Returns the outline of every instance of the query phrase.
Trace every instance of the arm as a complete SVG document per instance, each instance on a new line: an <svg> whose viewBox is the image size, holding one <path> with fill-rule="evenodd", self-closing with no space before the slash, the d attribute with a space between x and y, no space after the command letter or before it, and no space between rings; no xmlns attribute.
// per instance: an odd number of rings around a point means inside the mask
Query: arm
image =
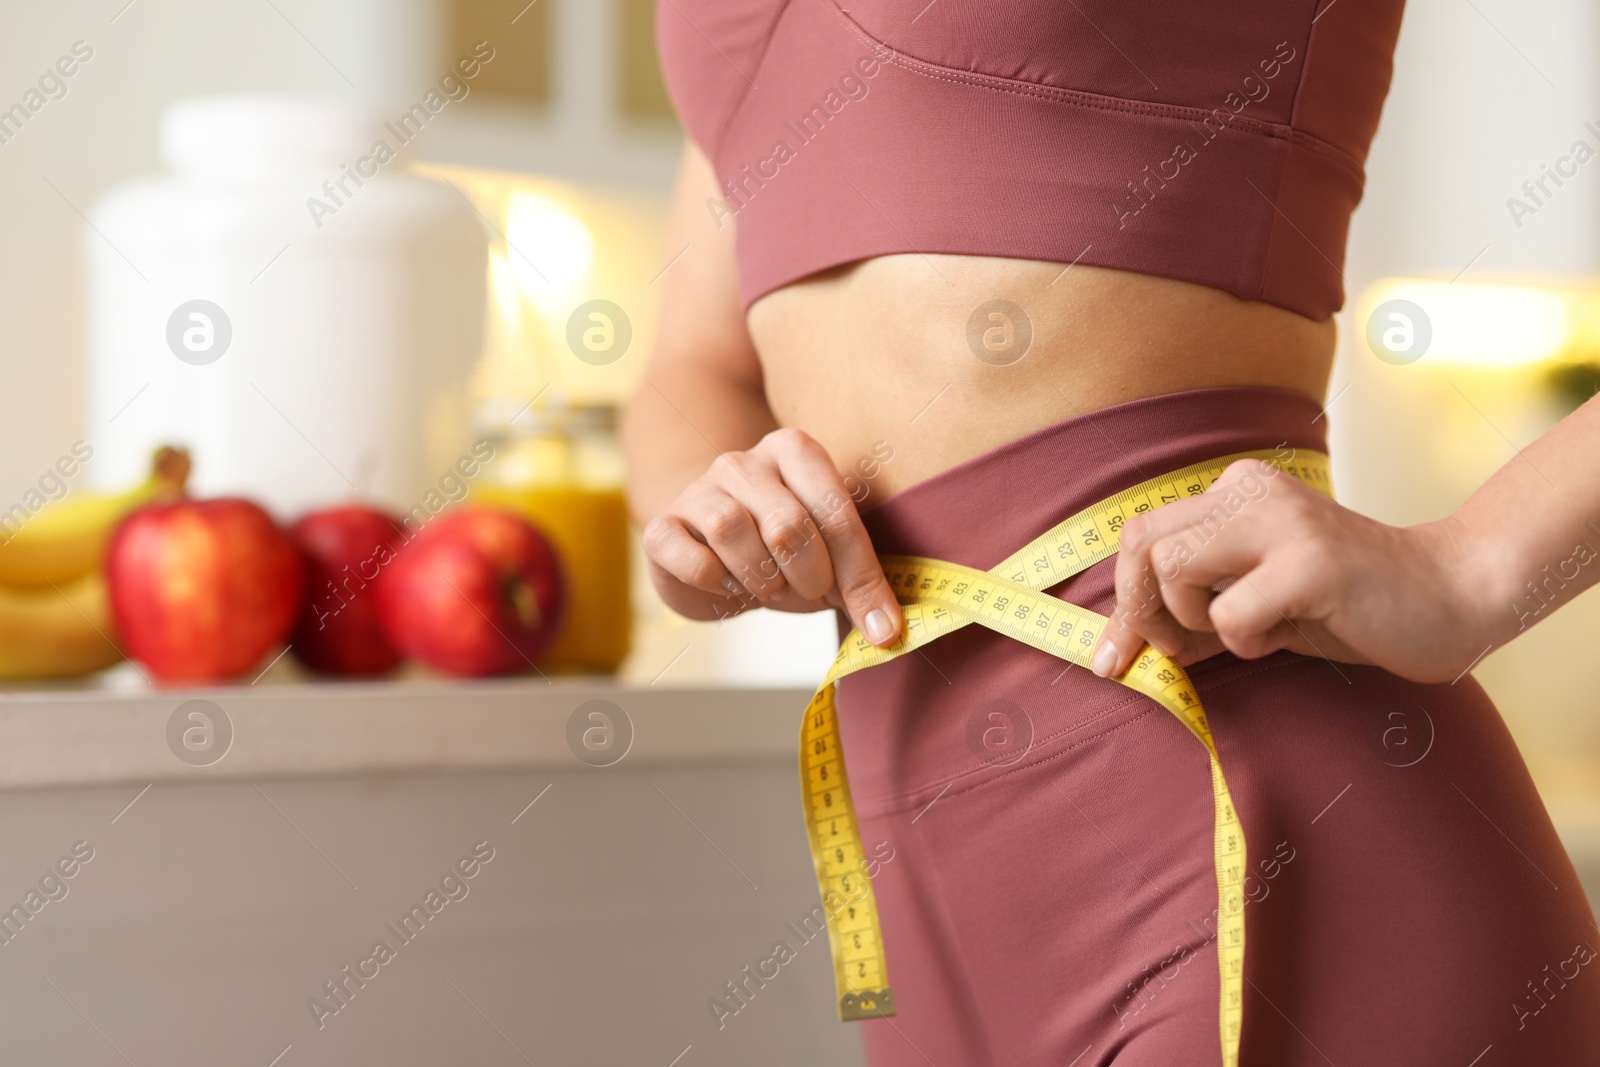
<svg viewBox="0 0 1600 1067"><path fill-rule="evenodd" d="M704 205L720 194L709 162L693 144L686 149L671 207L671 249L688 248L665 274L662 325L643 379L627 407L622 426L631 512L644 525L643 540L653 585L668 605L686 617L704 620L727 617L754 605L801 612L843 607L856 626L881 646L899 638L900 612L843 480L826 451L800 430L779 428L765 398L761 367L747 330L737 282L731 219L717 225Z"/></svg>
<svg viewBox="0 0 1600 1067"><path fill-rule="evenodd" d="M1121 674L1144 641L1187 664L1225 649L1250 659L1282 649L1344 661L1370 663L1420 682L1452 681L1494 646L1503 644L1600 579L1600 446L1600 398L1592 399L1523 451L1444 520L1396 528L1359 515L1252 461L1237 463L1202 497L1173 504L1127 522L1115 574L1118 600L1112 623L1094 652L1096 673ZM1213 502L1205 497L1230 491L1242 493L1247 502L1214 536L1204 535L1198 524Z"/></svg>
<svg viewBox="0 0 1600 1067"><path fill-rule="evenodd" d="M731 219L719 233L704 204L707 198L721 196L706 158L691 142L684 153L670 207L669 254L689 246L659 282L664 288L660 328L641 383L627 405L620 430L627 461L630 510L641 526L666 511L675 498L723 452L748 450L777 427L764 395L761 367L746 328L737 285Z"/></svg>

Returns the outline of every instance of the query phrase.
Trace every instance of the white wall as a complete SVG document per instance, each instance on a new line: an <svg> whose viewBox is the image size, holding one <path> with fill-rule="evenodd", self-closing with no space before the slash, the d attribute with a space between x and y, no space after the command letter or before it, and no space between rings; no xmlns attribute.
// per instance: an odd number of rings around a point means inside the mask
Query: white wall
<svg viewBox="0 0 1600 1067"><path fill-rule="evenodd" d="M1358 214L1347 272L1356 283L1386 273L1433 271L1451 277L1488 246L1467 277L1484 277L1501 271L1594 275L1600 268L1600 167L1586 168L1544 209L1517 229L1504 202L1584 134L1584 121L1600 121L1600 10L1585 0L1550 0L1533 6L1509 0L1410 0L1404 18L1392 91L1369 162L1368 195Z"/></svg>

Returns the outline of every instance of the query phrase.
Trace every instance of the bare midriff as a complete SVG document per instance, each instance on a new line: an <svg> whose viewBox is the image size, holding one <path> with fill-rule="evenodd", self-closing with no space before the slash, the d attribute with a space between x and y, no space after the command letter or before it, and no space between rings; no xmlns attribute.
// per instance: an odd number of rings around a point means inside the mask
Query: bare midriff
<svg viewBox="0 0 1600 1067"><path fill-rule="evenodd" d="M1270 304L1244 301L1214 288L1147 275L1029 260L910 253L867 259L811 276L759 298L748 310L748 326L763 368L767 398L779 425L802 429L825 446L842 473L862 480L861 465L892 449L892 462L874 464L866 505L1041 428L1109 406L1151 395L1218 386L1261 385L1295 390L1322 401L1336 345L1333 319L1317 322Z"/></svg>

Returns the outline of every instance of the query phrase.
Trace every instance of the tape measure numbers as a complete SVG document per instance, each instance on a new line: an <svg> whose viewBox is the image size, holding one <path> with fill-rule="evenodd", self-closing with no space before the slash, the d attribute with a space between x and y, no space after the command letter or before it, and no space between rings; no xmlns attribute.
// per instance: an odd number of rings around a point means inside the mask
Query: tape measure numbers
<svg viewBox="0 0 1600 1067"><path fill-rule="evenodd" d="M949 562L914 556L879 557L904 613L902 641L888 649L877 648L853 629L810 703L802 726L800 760L807 830L829 930L841 1020L857 1020L893 1015L894 1007L880 925L840 744L835 696L838 678L889 661L975 622L1073 664L1088 667L1090 653L1109 619L1041 592L1117 553L1122 526L1130 516L1205 492L1234 461L1257 458L1331 496L1328 458L1320 454L1262 450L1235 454L1177 470L1129 488L1075 514L986 572ZM1183 668L1147 645L1117 682L1154 699L1179 719L1204 746L1210 763L1214 808L1214 863L1218 887L1217 945L1221 977L1220 1030L1224 1067L1236 1067L1242 1012L1244 933L1242 885L1246 866L1245 840L1199 697Z"/></svg>

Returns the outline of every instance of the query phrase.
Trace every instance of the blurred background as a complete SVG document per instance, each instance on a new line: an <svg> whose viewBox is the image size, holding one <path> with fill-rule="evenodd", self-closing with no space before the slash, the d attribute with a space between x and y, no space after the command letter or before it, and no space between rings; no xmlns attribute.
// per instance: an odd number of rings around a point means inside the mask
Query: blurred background
<svg viewBox="0 0 1600 1067"><path fill-rule="evenodd" d="M22 501L80 441L93 451L67 493L112 491L139 481L158 443L188 446L198 492L249 494L280 519L359 497L405 515L457 494L456 461L487 440L496 455L468 489L519 502L570 553L625 537L636 566L583 576L586 604L622 605L623 631L596 621L589 645L564 649L575 671L615 670L617 687L677 688L692 707L715 688L809 689L833 654L832 619L753 615L718 626L685 623L658 606L639 578L637 536L622 529L613 418L650 349L661 276L681 250L666 246L665 202L682 143L656 68L651 0L83 0L46 6L0 0L0 312L5 410L0 422L0 507ZM105 822L144 782L159 782L120 866L86 864L76 912L0 951L0 1030L27 1035L14 1047L82 1062L294 1062L549 1062L542 1055L592 1062L751 1062L776 1039L785 1049L759 1062L850 1062L849 1032L814 1040L804 1019L827 1010L827 961L818 959L735 1036L710 1027L703 1004L810 904L790 766L776 741L714 756L662 755L655 777L597 779L572 767L477 773L420 757L401 774L370 776L377 756L311 780L288 740L276 759L249 763L283 809L247 782L182 783L183 767L79 770L80 741L50 749L61 770L17 771L0 799L1 899L20 894L80 836L124 826ZM1412 0L1345 267L1348 298L1328 412L1339 498L1384 522L1412 523L1440 517L1600 384L1600 55L1600 12L1591 3ZM1580 666L1594 654L1600 599L1589 595L1474 669L1500 706L1592 891L1600 888L1600 703ZM430 979L354 1002L341 1038L309 1026L304 1002L394 912L475 841L474 813L560 782L566 829L517 853L455 942L429 947L440 975L475 969L490 1005ZM578 1002L564 975L656 974L674 1006ZM399 888L390 904L321 903L339 859ZM93 714L69 689L22 686L0 700L1 714ZM605 906L548 873L587 864L604 871ZM756 880L704 869L711 840L755 867ZM112 670L105 700L146 700L144 680L125 666ZM265 687L302 685L292 659L265 666ZM699 954L704 973L692 981L653 959ZM792 888L749 905L740 894L769 877ZM327 744L368 753L354 726ZM766 814L796 832L770 841ZM521 914L539 899L562 918ZM245 701L240 722L269 712ZM250 1015L237 1033L216 1020Z"/></svg>
<svg viewBox="0 0 1600 1067"><path fill-rule="evenodd" d="M17 502L77 440L97 450L80 483L110 491L139 480L157 443L184 443L196 451L195 489L259 498L283 521L315 506L366 495L404 515L476 438L500 441L502 456L552 432L550 420L603 426L636 380L652 341L659 278L678 250L665 248L665 203L682 141L655 62L653 5L642 0L590 4L456 2L263 3L230 8L140 3L10 14L0 62L15 73L17 103L75 49L93 54L39 95L40 109L0 123L0 185L14 212L0 274L0 310L10 328L4 379L23 403L0 426L0 499ZM708 639L683 638L647 595L630 670L651 679L681 650L674 674L802 682L827 655L832 629L816 620L733 621ZM233 357L201 373L176 363L163 345L166 313L200 296L219 304L235 328ZM567 329L594 299L617 309L611 352L574 354ZM367 165L394 187L402 176L429 175L435 189L362 190L359 175L325 192L366 160L381 139L395 158ZM473 279L474 241L488 245L487 315L477 310ZM814 654L803 663L773 651L773 634ZM270 311L288 303L301 310L287 322ZM515 483L514 462L495 473Z"/></svg>

